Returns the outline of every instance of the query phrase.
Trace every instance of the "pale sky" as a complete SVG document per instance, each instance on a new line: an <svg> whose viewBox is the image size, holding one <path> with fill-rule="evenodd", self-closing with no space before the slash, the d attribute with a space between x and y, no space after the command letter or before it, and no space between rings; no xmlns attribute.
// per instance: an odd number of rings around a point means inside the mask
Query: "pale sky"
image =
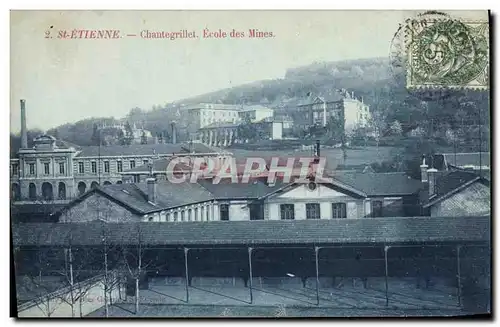
<svg viewBox="0 0 500 327"><path fill-rule="evenodd" d="M326 61L389 56L390 42L399 25L408 16L408 12L388 11L187 11L11 11L11 130L16 132L20 130L19 99L26 99L28 128L48 129L65 123L91 117L124 117L133 106L148 110L153 106L233 86L264 79L282 78L288 68L306 65L316 61ZM143 39L138 36L110 40L88 39L56 39L56 31L67 30L69 34L74 29L119 29L121 35L138 34L143 30L160 31L196 31L199 39ZM203 39L202 34L204 27L214 31L221 29L229 33L233 28L248 33L249 27L271 32L276 36L268 39ZM53 39L45 39L45 33L51 27Z"/></svg>

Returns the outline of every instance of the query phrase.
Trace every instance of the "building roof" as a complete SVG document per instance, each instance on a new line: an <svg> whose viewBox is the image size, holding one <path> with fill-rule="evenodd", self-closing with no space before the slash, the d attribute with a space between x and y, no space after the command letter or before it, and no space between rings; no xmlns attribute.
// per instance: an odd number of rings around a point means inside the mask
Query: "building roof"
<svg viewBox="0 0 500 327"><path fill-rule="evenodd" d="M489 152L476 152L474 153L447 153L439 154L435 155L434 160L435 168L439 170L446 169L445 165L452 166L458 168L474 168L478 169L480 165L483 167L490 167L490 160L491 160Z"/></svg>
<svg viewBox="0 0 500 327"><path fill-rule="evenodd" d="M212 179L198 180L198 183L211 193L217 200L240 199L257 199L273 192L278 189L281 185L268 186L266 183L259 179L250 180L248 184L232 183L231 179L227 178L221 180L216 185ZM241 177L237 179L241 181Z"/></svg>
<svg viewBox="0 0 500 327"><path fill-rule="evenodd" d="M135 155L139 156L152 155L154 151L160 155L166 154L183 153L187 152L186 148L187 144L134 144L130 145L124 145L98 146L87 146L81 147L81 152L77 153L77 157L106 156L131 156Z"/></svg>
<svg viewBox="0 0 500 327"><path fill-rule="evenodd" d="M213 195L200 185L195 183L173 183L163 180L156 183L156 199L154 203L148 201L148 191L146 183L139 183L133 184L129 183L121 184L114 184L103 186L99 186L89 191L68 205L70 207L95 193L101 194L118 203L129 210L140 215L159 211L195 203L209 201L214 199Z"/></svg>
<svg viewBox="0 0 500 327"><path fill-rule="evenodd" d="M334 171L329 174L332 178L363 192L369 197L372 196L398 196L416 194L423 186L421 181L413 179L404 173L373 173L351 172Z"/></svg>
<svg viewBox="0 0 500 327"><path fill-rule="evenodd" d="M179 159L175 157L170 157L168 158L162 158L157 160L153 160L153 173L157 173L161 172L166 173L168 166L173 159ZM127 170L122 173L127 174L135 174L133 173L142 174L146 174L150 172L149 165L141 165L128 170ZM178 162L173 168L173 172L185 172L191 170L190 166L182 162Z"/></svg>
<svg viewBox="0 0 500 327"><path fill-rule="evenodd" d="M101 222L77 223L31 223L13 225L13 246L67 246L70 242L74 245L102 245L104 234L108 244L138 244L139 240L145 245L156 246L233 245L243 246L273 244L308 244L312 246L324 244L339 244L379 243L426 242L490 242L490 216L484 217L399 217L368 219L343 219L272 221L222 221L200 222L178 222L162 223L156 222L106 224Z"/></svg>
<svg viewBox="0 0 500 327"><path fill-rule="evenodd" d="M477 181L483 182L488 185L489 181L483 178L476 173L468 171L457 170L457 171L446 172L440 176L437 176L435 186L435 192L433 196L429 199L424 199L424 207L428 207L433 205L445 199L458 192L469 185Z"/></svg>

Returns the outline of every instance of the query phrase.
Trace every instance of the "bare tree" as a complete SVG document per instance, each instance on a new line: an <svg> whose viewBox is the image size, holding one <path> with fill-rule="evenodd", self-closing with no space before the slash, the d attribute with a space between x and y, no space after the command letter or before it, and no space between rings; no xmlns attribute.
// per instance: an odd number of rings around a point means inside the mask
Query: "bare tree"
<svg viewBox="0 0 500 327"><path fill-rule="evenodd" d="M24 274L17 276L17 294L18 300L31 302L35 304L46 317L51 317L57 308L58 307L56 303L51 303L52 297L52 293L55 289L54 285L42 277L50 270L49 258L49 253L50 249L43 247L37 247L34 258L30 257L31 261L30 264L33 269L32 273ZM16 262L16 265L24 264L21 262ZM19 261L19 251L15 251L18 253L17 260Z"/></svg>
<svg viewBox="0 0 500 327"><path fill-rule="evenodd" d="M123 260L118 260L119 247L111 242L110 230L107 225L108 224L103 223L102 228L101 235L103 259L103 276L104 274L102 285L103 286L104 298L105 316L109 318L109 306L112 305L112 292L117 288L119 293L119 298L121 298L121 286L123 281L125 268L123 266Z"/></svg>
<svg viewBox="0 0 500 327"><path fill-rule="evenodd" d="M152 260L146 260L145 255L147 247L144 241L144 237L140 222L136 224L136 242L135 249L130 249L126 247L123 248L123 255L124 263L126 267L131 278L135 279L135 314L138 314L139 310L139 283L142 276L146 271L147 267L151 264Z"/></svg>

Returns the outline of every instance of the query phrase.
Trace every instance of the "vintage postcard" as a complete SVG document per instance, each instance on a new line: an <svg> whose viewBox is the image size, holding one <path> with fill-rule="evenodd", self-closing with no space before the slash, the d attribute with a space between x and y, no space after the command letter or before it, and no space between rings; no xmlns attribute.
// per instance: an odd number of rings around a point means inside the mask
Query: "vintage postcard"
<svg viewBox="0 0 500 327"><path fill-rule="evenodd" d="M10 133L10 191L12 262L13 316L24 318L209 317L422 317L491 316L491 299L490 12L484 11L117 11L12 11L10 15L11 126Z"/></svg>

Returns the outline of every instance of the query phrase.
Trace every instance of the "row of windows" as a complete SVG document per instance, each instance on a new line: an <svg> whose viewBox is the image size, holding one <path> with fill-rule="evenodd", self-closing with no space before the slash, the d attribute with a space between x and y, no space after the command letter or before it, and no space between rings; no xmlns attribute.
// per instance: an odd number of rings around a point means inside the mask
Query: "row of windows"
<svg viewBox="0 0 500 327"><path fill-rule="evenodd" d="M183 210L172 213L167 213L164 221L170 222L185 221L208 221L212 219L211 211L210 206L202 206L198 208ZM155 217L149 217L149 221L153 221ZM222 213L222 207L221 210Z"/></svg>
<svg viewBox="0 0 500 327"><path fill-rule="evenodd" d="M84 174L85 172L85 167L84 162L78 162L78 173L80 174ZM104 166L104 172L109 174L110 170L110 161L105 161L103 162ZM92 161L91 164L91 173L97 173L97 161ZM121 161L117 161L117 172L122 172L123 170L123 162ZM130 169L132 169L136 167L136 161L134 160L130 160L129 163ZM144 159L142 163L145 165L149 163L149 159Z"/></svg>
<svg viewBox="0 0 500 327"><path fill-rule="evenodd" d="M200 111L202 116L219 116L226 117L226 113L228 117L232 117L231 116L235 117L239 116L237 112L226 111L218 112L216 115L216 111ZM199 115L198 113L195 114Z"/></svg>
<svg viewBox="0 0 500 327"><path fill-rule="evenodd" d="M291 220L295 219L295 204L280 204L280 219L285 220ZM320 219L321 217L320 203L306 203L306 219ZM331 218L335 219L338 218L347 218L346 203L332 203L332 213ZM372 209L371 213L372 217L381 217L383 205L382 201L372 201L371 203Z"/></svg>
<svg viewBox="0 0 500 327"><path fill-rule="evenodd" d="M48 162L44 162L43 165L43 174L45 175L49 175L51 174L50 163ZM35 163L28 163L28 167L29 175L35 175L36 171L36 167ZM65 173L65 163L63 162L59 162L58 164L58 168L59 174L64 175ZM17 163L14 171L14 164L13 167L13 171L15 172L19 169Z"/></svg>

